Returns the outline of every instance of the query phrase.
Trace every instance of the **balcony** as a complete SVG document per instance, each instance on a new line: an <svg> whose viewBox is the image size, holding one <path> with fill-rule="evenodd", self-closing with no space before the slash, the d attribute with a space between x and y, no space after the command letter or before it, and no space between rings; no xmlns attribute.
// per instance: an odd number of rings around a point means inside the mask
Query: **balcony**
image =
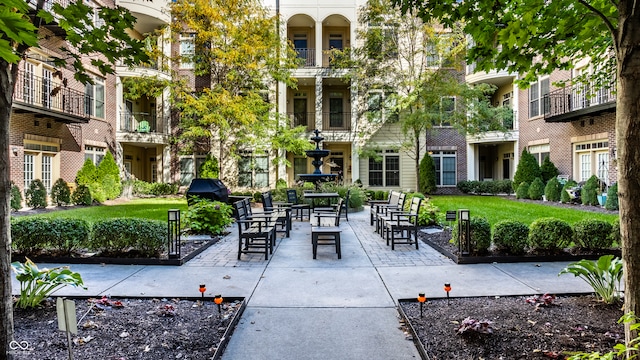
<svg viewBox="0 0 640 360"><path fill-rule="evenodd" d="M287 113L287 115L290 120L290 127L304 126L308 131L315 129L315 112L309 112L307 113L303 112L294 112L290 113Z"/></svg>
<svg viewBox="0 0 640 360"><path fill-rule="evenodd" d="M544 118L546 122L569 122L586 115L597 115L601 113L615 110L616 102L616 97L614 91L614 86L602 87L596 90L589 82L588 84L575 84L558 89L551 92L546 100Z"/></svg>
<svg viewBox="0 0 640 360"><path fill-rule="evenodd" d="M482 71L476 69L476 63L472 63L466 65L465 81L469 84L473 84L486 83L495 85L499 87L512 83L515 78L515 75L505 70L492 70L488 72Z"/></svg>
<svg viewBox="0 0 640 360"><path fill-rule="evenodd" d="M297 54L298 59L302 60L301 61L300 67L315 67L316 63L315 58L315 53L316 49L312 48L296 48L295 50Z"/></svg>
<svg viewBox="0 0 640 360"><path fill-rule="evenodd" d="M71 0L44 0L41 5L42 7L38 9L38 1L30 2L32 1L26 1L30 9L29 15L34 21L37 16L37 12L41 9L51 12L52 8L54 4L58 4L65 8L71 3ZM46 23L46 25L43 21L40 25L48 29L58 36L66 36L66 31L60 26L59 21L59 16L55 14L52 23ZM40 22L32 21L34 24L38 24Z"/></svg>
<svg viewBox="0 0 640 360"><path fill-rule="evenodd" d="M165 25L170 23L171 19L169 9L169 1L165 0L117 0L116 4L128 9L136 18L135 30L142 34L148 33Z"/></svg>
<svg viewBox="0 0 640 360"><path fill-rule="evenodd" d="M38 114L41 117L50 117L57 121L68 123L88 123L91 113L86 112L86 104L92 99L86 96L83 92L65 87L60 84L56 84L50 79L37 76L20 70L14 87L13 102L13 109L17 112L29 112Z"/></svg>
<svg viewBox="0 0 640 360"><path fill-rule="evenodd" d="M165 119L153 113L131 112L126 112L121 115L117 136L117 140L122 143L141 146L149 144L167 144L168 139L165 130Z"/></svg>
<svg viewBox="0 0 640 360"><path fill-rule="evenodd" d="M351 131L351 112L322 112L322 131Z"/></svg>

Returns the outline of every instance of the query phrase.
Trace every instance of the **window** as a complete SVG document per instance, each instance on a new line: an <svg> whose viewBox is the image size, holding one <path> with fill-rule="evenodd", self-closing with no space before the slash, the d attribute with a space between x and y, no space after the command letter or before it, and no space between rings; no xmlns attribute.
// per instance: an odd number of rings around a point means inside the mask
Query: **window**
<svg viewBox="0 0 640 360"><path fill-rule="evenodd" d="M436 173L436 186L456 186L457 182L456 163L456 151L434 151L430 153L434 162Z"/></svg>
<svg viewBox="0 0 640 360"><path fill-rule="evenodd" d="M425 49L426 57L425 59L427 68L428 67L439 67L441 63L441 60L436 41L429 41L426 45Z"/></svg>
<svg viewBox="0 0 640 360"><path fill-rule="evenodd" d="M534 83L530 85L529 92L529 117L531 118L536 117L548 112L550 104L549 99L549 80L550 79L546 78Z"/></svg>
<svg viewBox="0 0 640 360"><path fill-rule="evenodd" d="M59 177L59 144L55 143L30 141L24 141L24 162L23 166L24 188L28 189L31 183L35 179L40 179L48 192L51 190L53 179Z"/></svg>
<svg viewBox="0 0 640 360"><path fill-rule="evenodd" d="M195 54L195 33L186 33L180 35L180 55L181 59L180 64L180 68L185 69L194 69L194 60L193 58Z"/></svg>
<svg viewBox="0 0 640 360"><path fill-rule="evenodd" d="M180 182L181 186L187 186L191 183L192 179L200 177L200 169L202 165L206 159L206 153L198 153L190 156L184 156L180 158Z"/></svg>
<svg viewBox="0 0 640 360"><path fill-rule="evenodd" d="M242 187L258 188L269 187L268 156L256 156L252 154L246 154L238 160L238 185Z"/></svg>
<svg viewBox="0 0 640 360"><path fill-rule="evenodd" d="M380 158L369 157L369 186L379 186L383 187L400 186L400 161L399 156L396 150L387 150L379 155Z"/></svg>
<svg viewBox="0 0 640 360"><path fill-rule="evenodd" d="M104 80L100 78L94 77L93 80L94 84L87 83L85 86L85 113L94 117L103 119L105 116L104 104L105 100L104 85Z"/></svg>
<svg viewBox="0 0 640 360"><path fill-rule="evenodd" d="M601 141L596 141L574 144L574 150L575 162L577 167L574 171L574 177L580 182L588 180L592 175L596 175L600 180L606 183L609 183L609 145L607 140L599 140Z"/></svg>
<svg viewBox="0 0 640 360"><path fill-rule="evenodd" d="M367 50L369 59L394 59L398 57L398 37L396 25L390 24L381 25L378 23L374 23L370 25L367 35Z"/></svg>
<svg viewBox="0 0 640 360"><path fill-rule="evenodd" d="M297 181L298 179L298 174L304 174L308 173L307 166L307 158L305 157L295 157L294 159L293 166L294 176Z"/></svg>
<svg viewBox="0 0 640 360"><path fill-rule="evenodd" d="M373 91L369 92L367 101L368 115L370 120L377 121L394 122L398 121L399 116L396 107L397 103L397 99L394 93L390 92L384 92L381 90L377 91Z"/></svg>
<svg viewBox="0 0 640 360"><path fill-rule="evenodd" d="M441 101L440 105L441 111L441 121L440 126L451 126L452 121L456 107L456 98L452 96L445 97L441 97Z"/></svg>
<svg viewBox="0 0 640 360"><path fill-rule="evenodd" d="M548 144L540 144L542 145L538 145L530 146L528 148L528 152L535 157L538 163L538 165L542 165L543 161L544 161L545 157L550 156L550 145Z"/></svg>
<svg viewBox="0 0 640 360"><path fill-rule="evenodd" d="M93 163L97 166L98 166L104 157L106 152L106 148L102 147L95 146L85 145L85 160L88 159L92 160Z"/></svg>

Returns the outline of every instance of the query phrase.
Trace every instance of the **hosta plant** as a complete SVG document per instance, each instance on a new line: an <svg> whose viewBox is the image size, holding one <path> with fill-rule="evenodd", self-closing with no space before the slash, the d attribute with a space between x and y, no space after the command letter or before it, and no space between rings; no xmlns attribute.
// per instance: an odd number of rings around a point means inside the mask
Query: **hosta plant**
<svg viewBox="0 0 640 360"><path fill-rule="evenodd" d="M458 329L457 333L461 335L470 334L493 334L492 322L488 320L479 320L469 317L468 317L463 320Z"/></svg>
<svg viewBox="0 0 640 360"><path fill-rule="evenodd" d="M86 289L80 274L72 271L67 267L58 267L50 269L45 268L41 269L27 257L25 263L15 262L12 263L12 269L16 274L16 278L20 284L20 295L16 305L21 308L32 308L37 306L54 291L67 285L78 286Z"/></svg>
<svg viewBox="0 0 640 360"><path fill-rule="evenodd" d="M570 273L581 278L589 284L593 289L598 299L608 304L616 303L619 299L620 293L620 287L623 274L623 264L621 259L610 255L605 255L600 257L597 261L592 261L584 259L570 264L558 274L560 275Z"/></svg>

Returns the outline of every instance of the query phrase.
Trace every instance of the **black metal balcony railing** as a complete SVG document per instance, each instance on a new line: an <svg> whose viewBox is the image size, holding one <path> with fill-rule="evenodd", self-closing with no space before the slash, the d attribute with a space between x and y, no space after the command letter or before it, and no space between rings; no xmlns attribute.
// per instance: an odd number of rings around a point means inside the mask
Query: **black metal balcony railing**
<svg viewBox="0 0 640 360"><path fill-rule="evenodd" d="M162 124L158 124L161 118L157 117L155 113L132 112L132 113L126 112L121 114L120 125L120 130L126 132L149 133L156 133L162 131Z"/></svg>
<svg viewBox="0 0 640 360"><path fill-rule="evenodd" d="M596 88L590 84L574 84L553 91L549 94L544 107L545 112L544 114L545 120L563 116L573 112L582 111L587 112L593 108L609 105L615 103L616 99L613 85L605 87Z"/></svg>
<svg viewBox="0 0 640 360"><path fill-rule="evenodd" d="M295 51L297 52L298 58L302 60L301 68L302 67L313 67L316 65L315 58L315 49L313 48L296 48Z"/></svg>
<svg viewBox="0 0 640 360"><path fill-rule="evenodd" d="M347 112L329 112L322 114L322 130L340 130L347 131L351 130L351 113Z"/></svg>
<svg viewBox="0 0 640 360"><path fill-rule="evenodd" d="M315 122L316 114L313 112L292 112L287 114L290 120L290 124L292 127L303 126L310 130L315 129Z"/></svg>
<svg viewBox="0 0 640 360"><path fill-rule="evenodd" d="M65 87L60 84L55 84L51 79L40 77L20 70L18 75L14 89L13 100L15 104L22 104L39 111L37 112L49 114L54 118L58 114L81 118L85 120L89 118L91 114L86 111L90 106L92 99L80 91Z"/></svg>

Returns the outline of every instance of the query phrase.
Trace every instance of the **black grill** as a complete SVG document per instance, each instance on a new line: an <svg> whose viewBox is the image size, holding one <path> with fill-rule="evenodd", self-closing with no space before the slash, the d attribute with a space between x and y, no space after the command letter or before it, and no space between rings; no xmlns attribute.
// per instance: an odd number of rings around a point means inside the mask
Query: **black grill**
<svg viewBox="0 0 640 360"><path fill-rule="evenodd" d="M201 178L193 179L186 193L188 203L190 204L192 198L196 196L201 198L228 203L228 189L219 179Z"/></svg>

